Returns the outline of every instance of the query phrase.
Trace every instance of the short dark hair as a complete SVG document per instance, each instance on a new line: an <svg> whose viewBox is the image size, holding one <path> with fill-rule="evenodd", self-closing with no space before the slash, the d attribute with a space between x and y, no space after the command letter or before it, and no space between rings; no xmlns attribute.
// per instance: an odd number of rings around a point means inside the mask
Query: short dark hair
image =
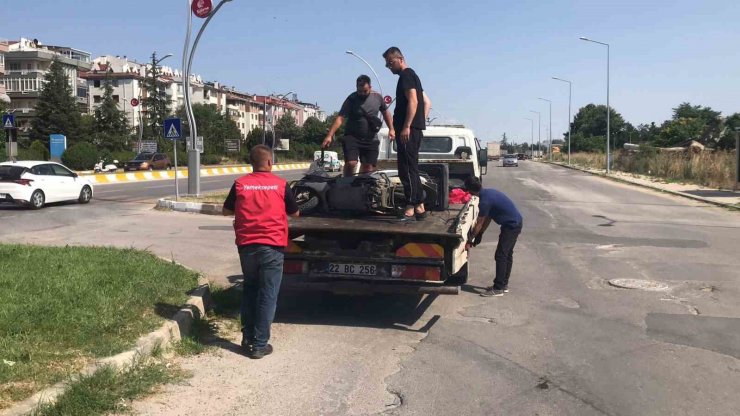
<svg viewBox="0 0 740 416"><path fill-rule="evenodd" d="M482 190L482 185L479 179L471 176L472 177L468 177L465 181L465 190L468 192L473 192L478 193Z"/></svg>
<svg viewBox="0 0 740 416"><path fill-rule="evenodd" d="M402 53L398 47L393 46L389 48L382 54L383 58L388 58L389 56L394 57L399 57L403 58L403 54Z"/></svg>
<svg viewBox="0 0 740 416"><path fill-rule="evenodd" d="M255 145L250 151L249 159L253 169L259 168L267 166L267 161L271 159L272 156L270 148L268 146L260 144L261 145Z"/></svg>
<svg viewBox="0 0 740 416"><path fill-rule="evenodd" d="M366 85L371 85L371 80L369 76L363 74L359 76L356 81L357 84L363 85L368 84Z"/></svg>

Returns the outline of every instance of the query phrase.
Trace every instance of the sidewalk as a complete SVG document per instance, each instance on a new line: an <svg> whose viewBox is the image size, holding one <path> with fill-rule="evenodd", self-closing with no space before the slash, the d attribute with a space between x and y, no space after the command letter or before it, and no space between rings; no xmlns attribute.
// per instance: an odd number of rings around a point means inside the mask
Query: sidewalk
<svg viewBox="0 0 740 416"><path fill-rule="evenodd" d="M175 179L175 170L166 170L162 171L150 171L104 174L91 174L83 176L95 184L101 184L122 183L139 181L158 180ZM224 175L245 173L249 173L253 170L249 164L242 166L218 167L200 169L200 173L201 177ZM303 169L307 169L310 165L309 163L289 163L287 164L280 164L273 166L273 171L283 171ZM188 178L188 173L187 168L182 168L177 170L178 178Z"/></svg>
<svg viewBox="0 0 740 416"><path fill-rule="evenodd" d="M607 175L604 169L593 169L572 165L568 165L561 162L543 162L600 176L621 182L627 183L696 200L728 208L740 210L740 191L735 192L731 190L721 190L709 188L694 184L676 183L672 183L666 182L658 178L619 171L613 171Z"/></svg>

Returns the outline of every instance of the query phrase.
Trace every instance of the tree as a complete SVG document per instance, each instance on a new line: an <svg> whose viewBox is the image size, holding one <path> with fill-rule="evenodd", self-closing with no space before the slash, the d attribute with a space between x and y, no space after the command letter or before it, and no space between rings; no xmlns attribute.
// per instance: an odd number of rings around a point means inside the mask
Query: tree
<svg viewBox="0 0 740 416"><path fill-rule="evenodd" d="M77 142L80 123L80 115L72 89L69 82L69 78L65 75L63 65L56 57L52 63L45 77L45 84L41 92L35 108L36 116L32 121L31 140L37 140L48 141L49 134L64 134L68 139L70 145Z"/></svg>
<svg viewBox="0 0 740 416"><path fill-rule="evenodd" d="M101 105L96 108L94 112L94 136L93 143L100 148L112 151L119 151L125 149L128 142L130 131L128 127L127 119L124 112L118 109L118 104L113 98L113 89L107 78L104 87L104 93Z"/></svg>
<svg viewBox="0 0 740 416"><path fill-rule="evenodd" d="M164 141L162 131L164 120L171 114L169 106L169 102L165 94L160 93L160 85L162 84L159 80L160 70L157 64L156 55L152 55L152 64L148 66L143 84L147 95L142 103L146 112L147 128L145 133L149 138L157 140L160 144L165 144Z"/></svg>
<svg viewBox="0 0 740 416"><path fill-rule="evenodd" d="M346 123L346 118L345 121L335 133L333 144L334 146L338 143L340 138L344 136L344 131ZM334 112L333 114L328 117L325 122L325 131L328 132L330 128L333 124L336 119L339 115L338 112Z"/></svg>
<svg viewBox="0 0 740 416"><path fill-rule="evenodd" d="M735 113L725 119L724 124L724 128L719 139L717 143L717 148L725 150L731 150L736 148L735 139L736 129L740 128L740 113Z"/></svg>
<svg viewBox="0 0 740 416"><path fill-rule="evenodd" d="M572 136L571 151L598 151L605 152L607 129L607 113L605 105L588 104L580 109L575 116L571 128ZM612 148L617 148L622 146L628 138L625 137L626 127L623 117L616 111L610 107L610 136L612 143L610 143ZM600 137L601 147L595 146L597 137Z"/></svg>
<svg viewBox="0 0 740 416"><path fill-rule="evenodd" d="M298 141L302 134L300 126L298 127L293 116L287 114L283 114L277 122L274 127L276 139L286 139L292 142Z"/></svg>
<svg viewBox="0 0 740 416"><path fill-rule="evenodd" d="M328 130L327 126L316 117L308 117L305 121L302 127L302 135L301 142L309 144L321 144L325 137Z"/></svg>
<svg viewBox="0 0 740 416"><path fill-rule="evenodd" d="M703 107L699 105L693 106L689 102L685 102L674 108L673 118L665 122L662 127L660 136L657 142L659 145L666 146L676 145L689 140L696 140L703 144L710 146L716 146L719 140L723 130L721 112L712 110L710 107Z"/></svg>
<svg viewBox="0 0 740 416"><path fill-rule="evenodd" d="M193 107L193 112L197 125L198 135L203 137L204 154L213 155L224 155L226 152L226 140L241 140L241 134L235 122L228 115L219 113L216 105L212 104L195 104ZM183 120L187 119L184 107L181 107L178 111L178 116ZM183 126L183 135L188 138L190 131L189 127L186 122Z"/></svg>
<svg viewBox="0 0 740 416"><path fill-rule="evenodd" d="M504 132L501 138L500 143L500 147L502 150L507 149L508 149L509 143L508 144L508 139L505 132Z"/></svg>

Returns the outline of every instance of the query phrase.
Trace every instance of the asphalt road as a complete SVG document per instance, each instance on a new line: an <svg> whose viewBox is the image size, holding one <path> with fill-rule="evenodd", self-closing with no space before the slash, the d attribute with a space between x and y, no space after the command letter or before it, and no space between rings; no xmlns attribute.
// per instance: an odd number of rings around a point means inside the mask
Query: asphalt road
<svg viewBox="0 0 740 416"><path fill-rule="evenodd" d="M211 352L179 361L194 377L132 406L136 413L151 415L193 414L216 415L261 414L271 415L344 414L444 415L740 415L740 289L740 213L601 179L579 172L525 160L517 169L491 165L483 186L493 186L511 195L526 220L516 251L509 294L499 298L480 298L477 293L491 282L497 234L492 228L472 254L470 282L458 296L420 297L398 296L350 297L345 296L283 295L272 331L276 353L262 360L250 360L236 353L239 337L235 328L221 327ZM216 284L225 285L241 279L229 218L151 210L155 198L173 192L151 185L142 190L120 185L86 207L70 203L38 211L0 210L0 240L45 244L102 244L146 249L199 270ZM608 284L615 279L640 279L649 290L617 288ZM212 185L225 189L232 179Z"/></svg>

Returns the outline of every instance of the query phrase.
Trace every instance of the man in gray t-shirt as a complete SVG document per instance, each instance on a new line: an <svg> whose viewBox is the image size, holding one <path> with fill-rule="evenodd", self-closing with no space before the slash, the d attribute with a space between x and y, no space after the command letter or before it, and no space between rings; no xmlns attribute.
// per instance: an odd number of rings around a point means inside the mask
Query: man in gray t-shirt
<svg viewBox="0 0 740 416"><path fill-rule="evenodd" d="M362 75L357 78L356 85L357 90L348 96L345 100L337 117L323 142L322 147L326 148L331 144L335 133L346 119L345 134L341 139L345 158L344 176L350 176L355 174L358 157L361 163L360 173L371 172L375 170L379 153L379 141L376 133L371 131L369 119L376 118L380 111L386 124L389 128L389 135L392 140L395 135L391 115L382 97L378 92L372 91L370 78L366 75Z"/></svg>

